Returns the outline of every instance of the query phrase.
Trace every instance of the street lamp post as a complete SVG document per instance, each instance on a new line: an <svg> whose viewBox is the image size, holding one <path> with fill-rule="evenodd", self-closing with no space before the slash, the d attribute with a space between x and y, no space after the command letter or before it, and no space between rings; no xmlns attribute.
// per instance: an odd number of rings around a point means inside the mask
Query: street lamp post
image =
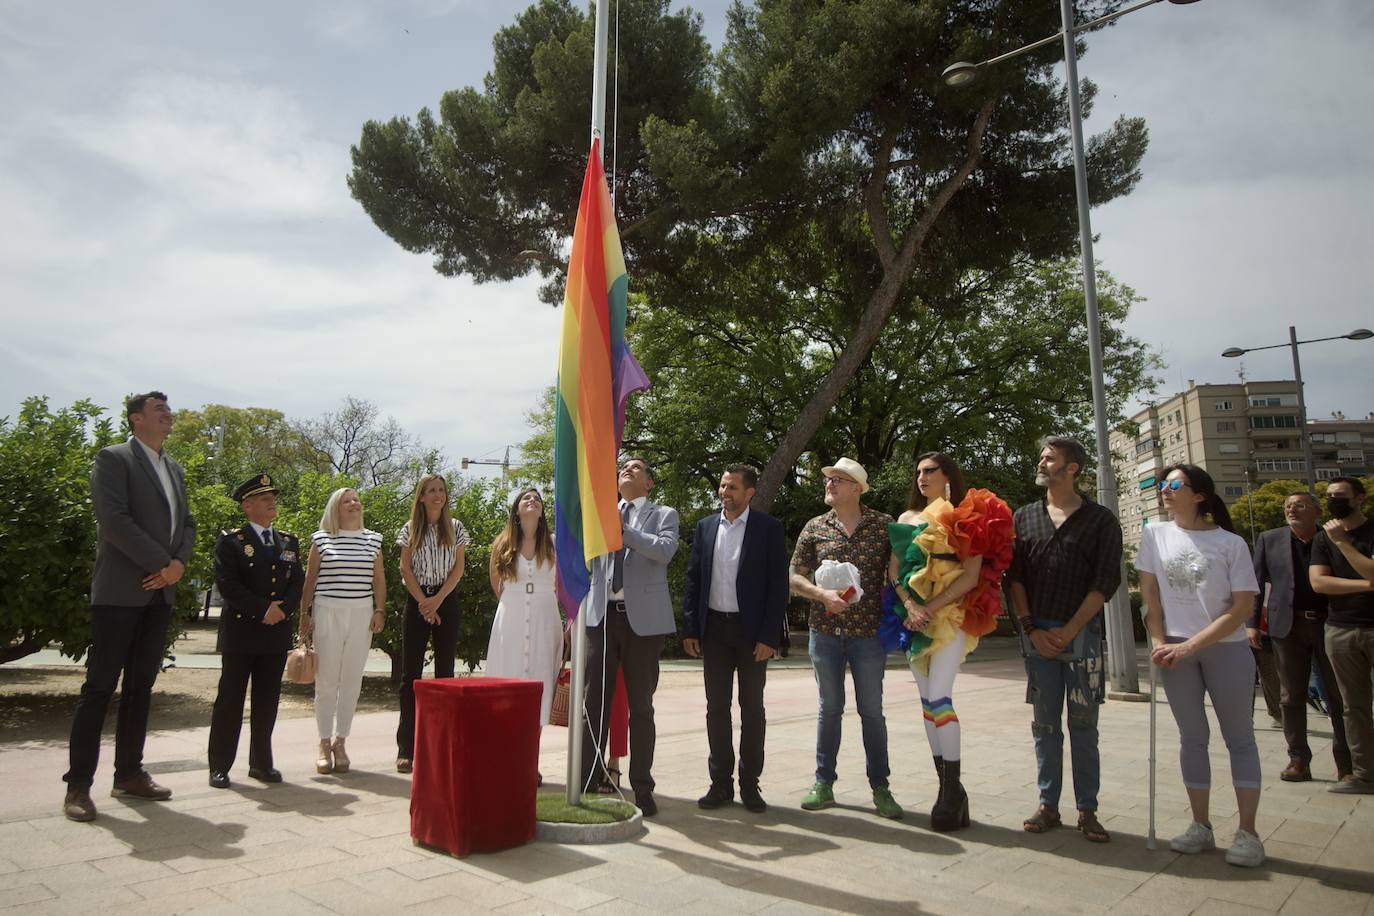
<svg viewBox="0 0 1374 916"><path fill-rule="evenodd" d="M1146 0L1075 27L1073 0L1060 0L1062 28L1059 33L979 63L957 62L943 70L942 79L951 87L967 85L977 80L983 69L1048 45L1062 38L1070 109L1069 116L1073 154L1088 337L1092 395L1098 467L1098 502L1119 518L1118 492L1109 446L1102 345L1096 286L1080 99L1076 62L1075 33L1090 29L1162 1ZM1108 646L1108 675L1114 691L1125 694L1139 694L1133 625L1126 591L1123 559L1122 585L1109 600L1105 615ZM1185 5L1197 0L1168 0L1172 4Z"/></svg>
<svg viewBox="0 0 1374 916"><path fill-rule="evenodd" d="M1300 341L1297 338L1294 326L1289 326L1289 343L1246 348L1232 347L1226 349L1221 355L1227 358L1235 358L1250 352L1285 347L1290 347L1297 391L1298 407L1298 435L1302 450L1309 492L1315 497L1315 471L1307 422L1307 415L1298 346L1304 344L1341 339L1362 340L1374 337L1374 330L1360 328L1346 334Z"/></svg>

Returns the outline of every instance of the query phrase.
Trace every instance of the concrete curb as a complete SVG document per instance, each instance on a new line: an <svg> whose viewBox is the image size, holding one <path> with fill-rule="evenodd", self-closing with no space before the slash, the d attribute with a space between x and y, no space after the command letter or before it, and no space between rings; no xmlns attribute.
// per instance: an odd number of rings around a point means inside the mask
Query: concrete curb
<svg viewBox="0 0 1374 916"><path fill-rule="evenodd" d="M627 820L606 824L588 824L556 823L536 821L536 841L566 844L599 844L619 842L638 836L645 830L641 811L637 808L635 813Z"/></svg>

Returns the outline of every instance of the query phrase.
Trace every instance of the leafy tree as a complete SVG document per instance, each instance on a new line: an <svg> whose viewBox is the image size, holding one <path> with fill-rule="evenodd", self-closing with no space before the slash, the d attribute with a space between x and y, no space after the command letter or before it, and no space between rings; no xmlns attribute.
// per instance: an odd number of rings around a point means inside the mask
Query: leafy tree
<svg viewBox="0 0 1374 916"><path fill-rule="evenodd" d="M697 19L667 14L666 0L627 0L622 25L622 127L617 169L622 232L631 274L648 302L699 322L806 313L817 334L792 354L814 371L812 385L769 422L782 427L766 457L758 502L768 508L844 399L855 398L890 321L904 328L926 312L945 316L967 307L971 287L1019 262L1065 256L1075 249L1077 234L1064 92L1052 56L1028 55L991 71L973 89L947 90L938 75L953 58L980 59L1053 33L1058 27L1052 6L982 0L873 0L820 4L807 0L767 0L731 7L726 46L708 60ZM415 121L368 122L354 151L350 189L378 225L409 250L433 252L438 271L486 280L519 276L532 266L548 278L547 298L556 299L563 241L571 224L582 160L592 21L563 2L544 0L496 36L496 64L481 93L471 89L444 94L438 121L425 109ZM1098 204L1132 190L1146 143L1143 121L1125 118L1089 144L1090 192ZM774 364L744 359L739 371L743 391L771 391L779 377L755 373ZM1084 18L1118 7L1120 0L1079 3Z"/></svg>
<svg viewBox="0 0 1374 916"><path fill-rule="evenodd" d="M16 660L54 643L72 659L83 655L90 643L90 588L96 532L90 492L90 473L96 451L117 440L111 421L99 406L85 399L53 412L44 396L25 399L16 418L0 418L0 547L0 630L6 641L0 648L0 663Z"/></svg>

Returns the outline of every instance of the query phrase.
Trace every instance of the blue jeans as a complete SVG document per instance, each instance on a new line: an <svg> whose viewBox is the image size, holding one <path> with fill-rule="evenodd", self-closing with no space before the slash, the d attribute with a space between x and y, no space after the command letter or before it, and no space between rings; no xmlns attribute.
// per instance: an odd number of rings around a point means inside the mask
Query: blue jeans
<svg viewBox="0 0 1374 916"><path fill-rule="evenodd" d="M869 783L875 788L888 786L889 770L887 729L882 709L882 688L887 654L877 636L866 637L823 634L812 629L810 633L809 652L819 692L819 710L817 728L816 781L832 785L837 779L836 768L845 700L844 673L847 662L853 678L856 701L861 722Z"/></svg>
<svg viewBox="0 0 1374 916"><path fill-rule="evenodd" d="M1071 646L1055 658L1046 659L1031 647L1026 658L1027 682L1027 702L1033 706L1032 732L1037 763L1037 780L1041 805L1058 810L1063 783L1063 709L1067 699L1069 732L1076 809L1093 813L1097 810L1100 773L1098 721L1099 707L1105 699L1101 637L1095 625L1088 625L1075 639ZM1051 629L1063 623L1036 620L1036 628Z"/></svg>

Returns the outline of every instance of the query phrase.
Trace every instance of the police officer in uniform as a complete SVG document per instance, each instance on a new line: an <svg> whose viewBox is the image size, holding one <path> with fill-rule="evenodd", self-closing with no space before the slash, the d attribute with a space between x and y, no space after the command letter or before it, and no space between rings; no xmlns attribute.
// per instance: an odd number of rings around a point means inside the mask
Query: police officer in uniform
<svg viewBox="0 0 1374 916"><path fill-rule="evenodd" d="M217 646L222 658L222 671L213 711L208 750L211 788L228 788L230 771L237 752L248 683L252 679L251 732L248 775L265 783L280 783L282 774L273 767L271 737L277 715L282 676L295 629L292 619L297 612L304 582L297 537L271 529L277 513L277 491L270 476L264 472L241 484L233 493L248 521L240 530L221 532L215 548L216 583L223 600Z"/></svg>

